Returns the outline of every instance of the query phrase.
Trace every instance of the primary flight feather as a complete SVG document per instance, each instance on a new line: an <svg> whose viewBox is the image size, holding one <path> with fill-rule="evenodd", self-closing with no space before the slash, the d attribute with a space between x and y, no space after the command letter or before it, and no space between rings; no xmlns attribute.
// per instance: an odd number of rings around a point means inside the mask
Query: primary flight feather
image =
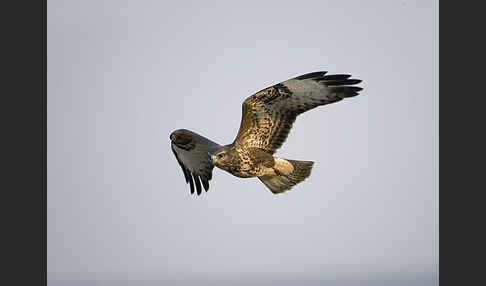
<svg viewBox="0 0 486 286"><path fill-rule="evenodd" d="M277 194L288 190L310 176L314 162L285 159L273 156L276 151L285 141L298 115L316 107L336 102L348 97L356 96L363 88L354 86L362 81L350 78L347 74L326 75L327 72L322 71L302 75L277 84L262 90L247 98L242 104L242 117L239 130L233 143L226 145L220 145L200 135L185 129L176 130L170 134L171 148L183 172L186 181L190 186L191 194L195 191L200 195L203 187L208 192L214 166L226 171L235 176L243 178L258 177L272 193Z"/></svg>

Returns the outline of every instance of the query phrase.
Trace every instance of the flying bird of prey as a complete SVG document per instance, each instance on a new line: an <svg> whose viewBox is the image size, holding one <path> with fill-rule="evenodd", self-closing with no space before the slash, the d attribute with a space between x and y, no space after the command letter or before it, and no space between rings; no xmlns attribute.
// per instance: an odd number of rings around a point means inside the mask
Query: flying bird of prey
<svg viewBox="0 0 486 286"><path fill-rule="evenodd" d="M172 150L183 172L186 181L190 186L191 195L196 190L199 196L202 192L202 187L208 191L213 169L215 166L235 176L243 178L258 177L268 189L275 194L281 193L290 189L310 176L314 161L300 161L281 158L273 156L277 149L281 147L298 115L316 107L336 102L348 97L356 96L363 88L352 85L360 83L359 79L351 79L350 75L342 74L326 75L325 70L302 75L277 84L262 90L247 98L242 105L242 117L239 130L234 141L227 145L220 145L194 132L184 129L173 131L170 136Z"/></svg>

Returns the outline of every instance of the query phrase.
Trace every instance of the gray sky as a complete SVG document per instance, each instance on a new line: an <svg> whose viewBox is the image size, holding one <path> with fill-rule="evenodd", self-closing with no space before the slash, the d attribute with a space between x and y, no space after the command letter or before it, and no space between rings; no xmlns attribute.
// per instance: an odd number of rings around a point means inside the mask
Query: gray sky
<svg viewBox="0 0 486 286"><path fill-rule="evenodd" d="M48 285L273 285L438 285L438 159L438 1L278 1L272 2L224 1L69 1L49 0L48 8ZM311 177L288 192L275 196L257 179L239 179L218 169L214 170L209 192L197 197L191 196L180 169L170 149L169 135L174 129L187 128L221 144L231 143L239 127L242 101L252 93L295 76L319 70L349 74L363 80L364 91L359 96L312 110L299 116L286 142L276 155L291 159L316 161Z"/></svg>

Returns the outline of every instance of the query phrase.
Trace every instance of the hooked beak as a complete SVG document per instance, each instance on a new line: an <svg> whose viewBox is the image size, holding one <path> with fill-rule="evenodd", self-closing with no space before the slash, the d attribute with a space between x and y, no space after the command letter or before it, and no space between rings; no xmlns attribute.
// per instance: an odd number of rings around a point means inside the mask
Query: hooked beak
<svg viewBox="0 0 486 286"><path fill-rule="evenodd" d="M212 158L213 156L214 155L209 152L208 153L208 160L210 164L213 164L213 159Z"/></svg>

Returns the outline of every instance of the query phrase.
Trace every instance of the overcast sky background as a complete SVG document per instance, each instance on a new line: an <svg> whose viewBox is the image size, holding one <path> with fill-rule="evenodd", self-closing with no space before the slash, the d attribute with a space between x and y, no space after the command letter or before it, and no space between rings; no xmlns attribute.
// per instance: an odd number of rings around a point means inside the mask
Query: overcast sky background
<svg viewBox="0 0 486 286"><path fill-rule="evenodd" d="M231 1L71 1L48 0L48 285L320 285L438 285L439 232L438 227L438 115L438 1ZM299 75L319 70L349 74L363 80L364 91L359 96L312 110L299 116L286 142L276 155L291 159L316 161L311 177L288 192L275 196L257 179L240 179L218 169L214 170L209 192L197 197L192 196L170 148L169 133L180 128L190 129L221 144L231 143L239 127L243 100L258 90Z"/></svg>

